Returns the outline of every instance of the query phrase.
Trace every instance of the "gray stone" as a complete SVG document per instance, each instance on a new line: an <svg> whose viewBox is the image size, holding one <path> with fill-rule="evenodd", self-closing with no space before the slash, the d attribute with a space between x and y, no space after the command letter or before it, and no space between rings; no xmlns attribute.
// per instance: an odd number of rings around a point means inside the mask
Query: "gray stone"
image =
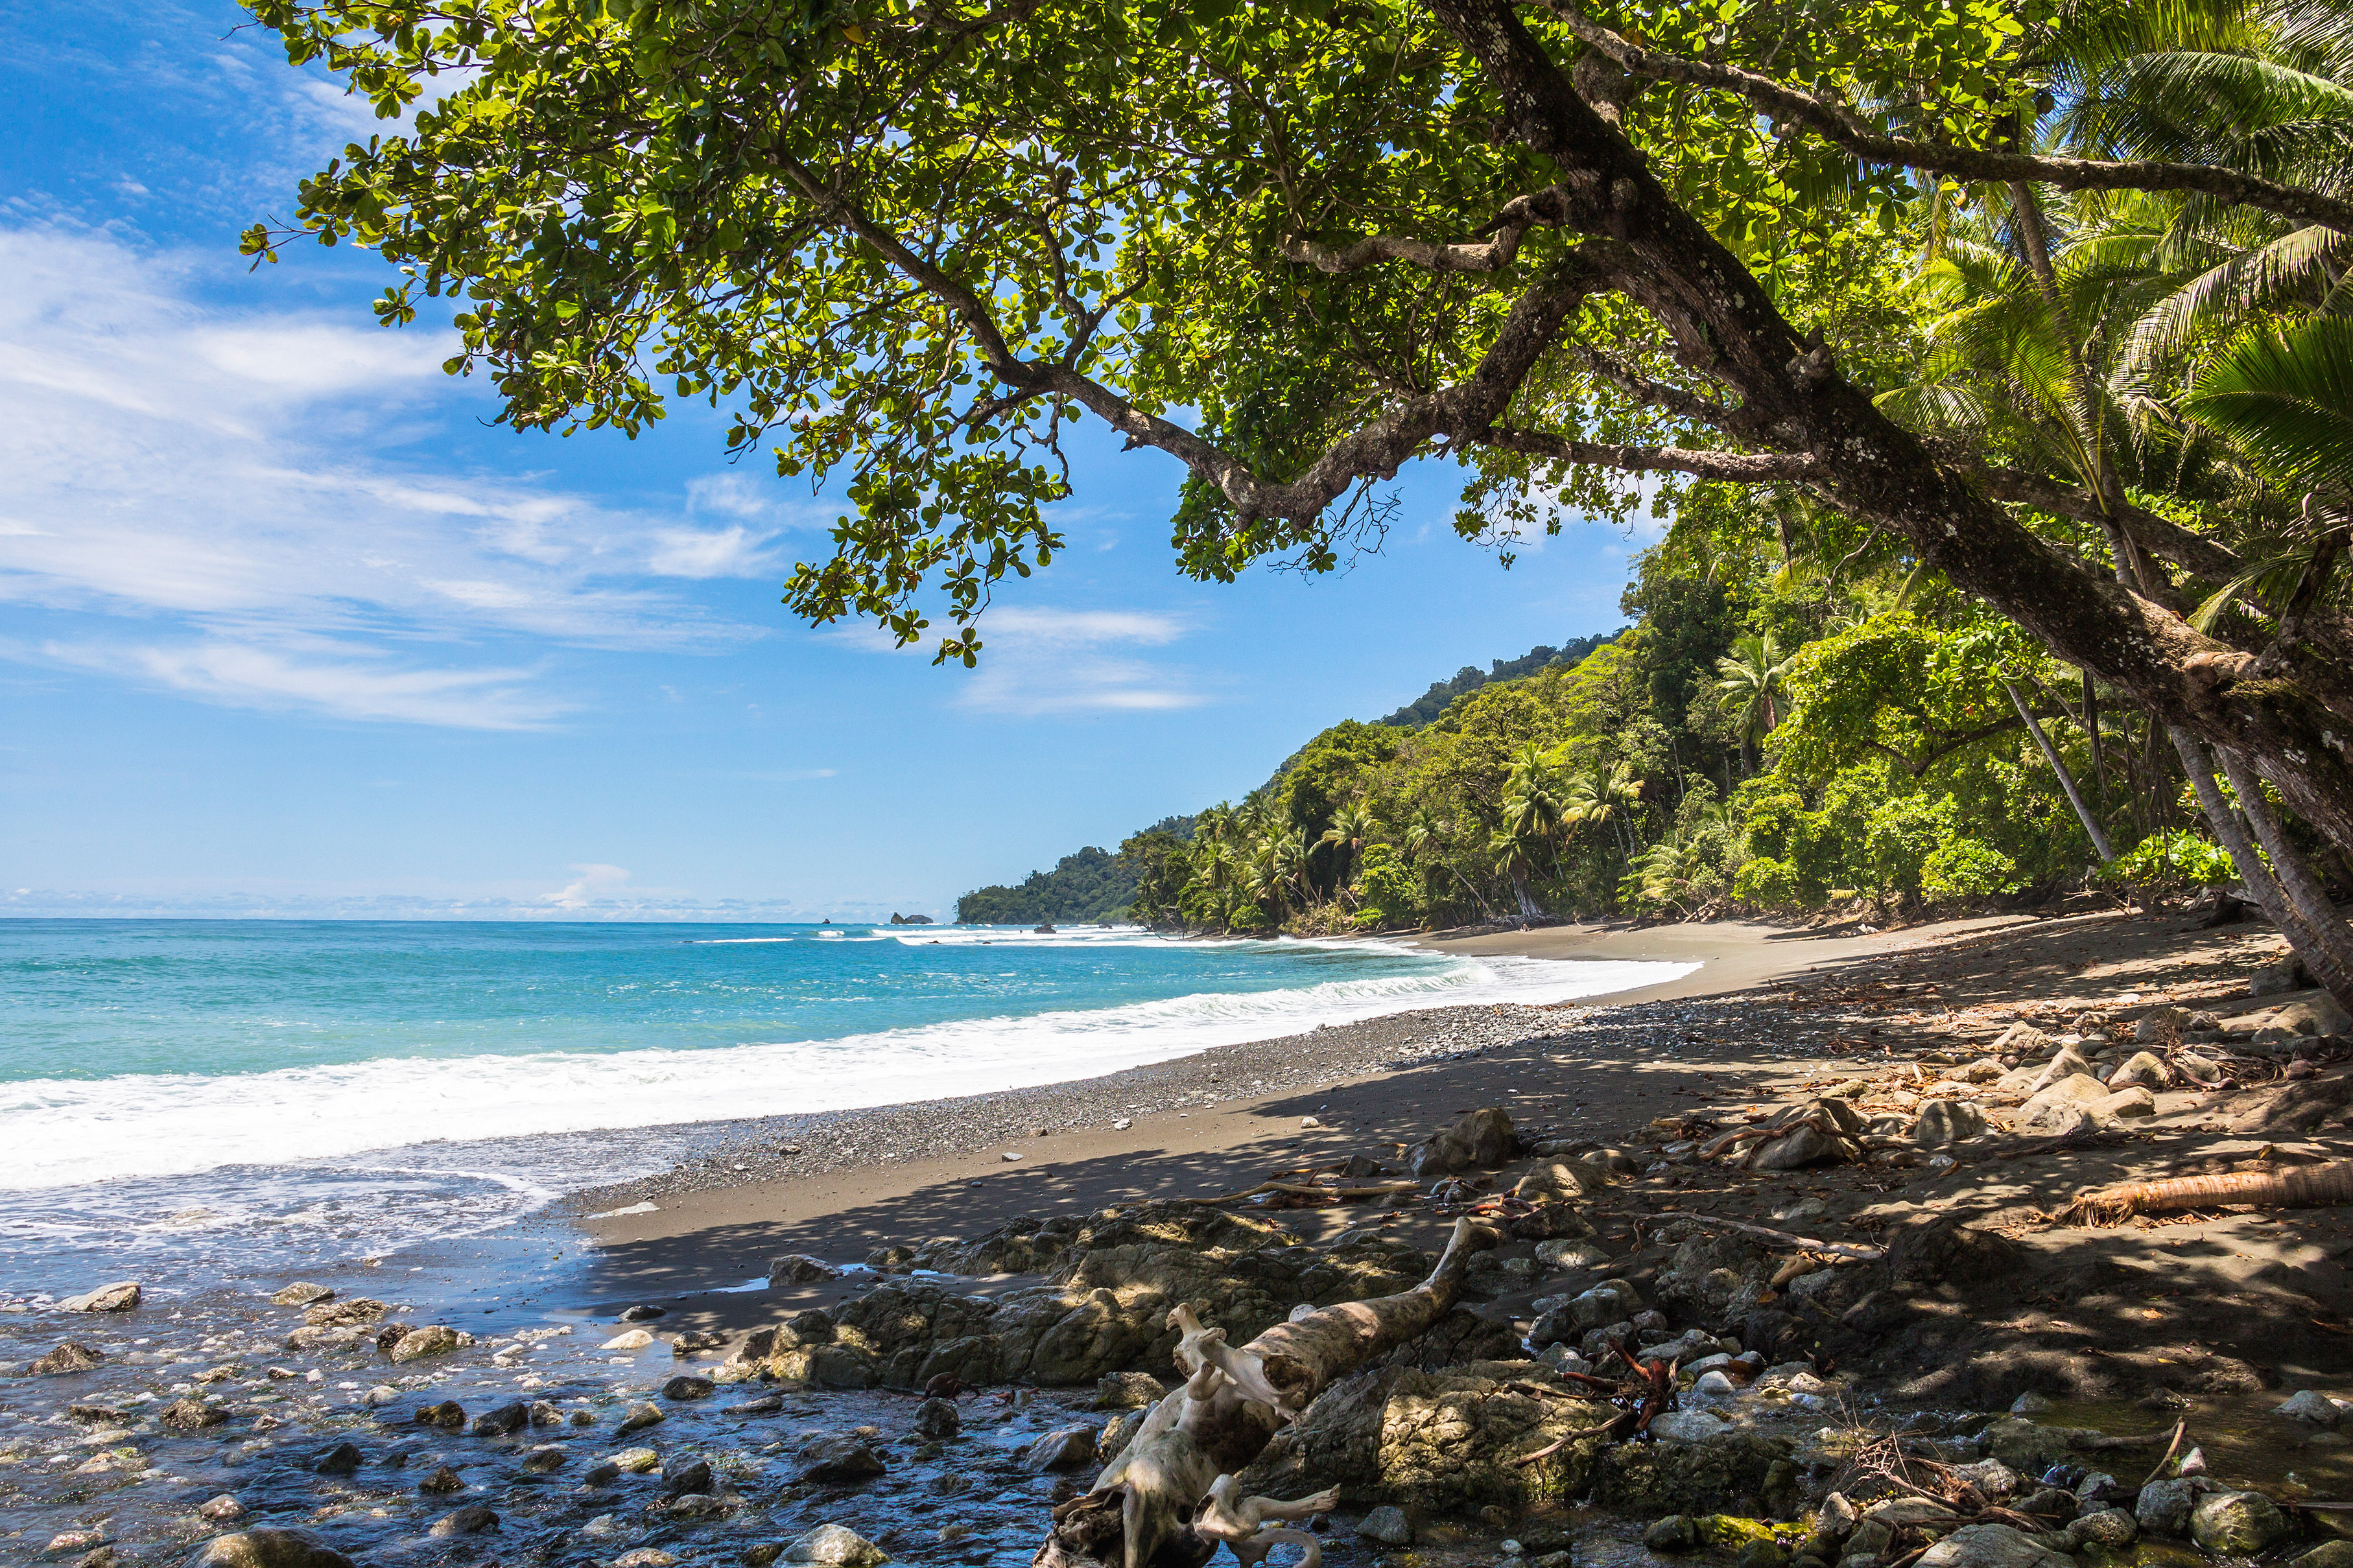
<svg viewBox="0 0 2353 1568"><path fill-rule="evenodd" d="M2172 1075L2162 1058L2150 1052L2141 1051L2130 1057L2109 1076L2106 1081L2112 1090L2138 1087L2154 1091L2167 1087Z"/></svg>
<svg viewBox="0 0 2353 1568"><path fill-rule="evenodd" d="M1915 1568L2074 1568L2070 1558L2038 1543L2034 1539L2010 1526L1995 1523L1967 1525L1933 1544L1915 1562Z"/></svg>
<svg viewBox="0 0 2353 1568"><path fill-rule="evenodd" d="M2249 995L2262 995L2286 994L2310 986L2314 982L2299 959L2292 955L2257 968L2249 978Z"/></svg>
<svg viewBox="0 0 2353 1568"><path fill-rule="evenodd" d="M524 1428L530 1422L529 1407L519 1400L497 1407L476 1417L470 1428L475 1436L505 1436Z"/></svg>
<svg viewBox="0 0 2353 1568"><path fill-rule="evenodd" d="M1145 1372L1126 1371L1108 1373L1097 1381L1093 1409L1109 1411L1146 1407L1156 1404L1168 1392L1164 1384Z"/></svg>
<svg viewBox="0 0 2353 1568"><path fill-rule="evenodd" d="M2190 1510L2189 1539L2202 1550L2214 1553L2250 1556L2260 1553L2292 1532L2293 1525L2276 1506L2259 1493L2219 1491L2201 1498Z"/></svg>
<svg viewBox="0 0 2353 1568"><path fill-rule="evenodd" d="M2288 1568L2353 1568L2353 1542L2336 1540L2324 1542L2291 1560Z"/></svg>
<svg viewBox="0 0 2353 1568"><path fill-rule="evenodd" d="M668 1379L662 1386L661 1393L664 1398L680 1402L698 1400L709 1397L714 1391L716 1385L713 1380L708 1377L691 1374L680 1374Z"/></svg>
<svg viewBox="0 0 2353 1568"><path fill-rule="evenodd" d="M1922 1104L1912 1135L1913 1143L1919 1148L1944 1148L1981 1135L1987 1130L1987 1119L1983 1110L1971 1101L1957 1100L1934 1100Z"/></svg>
<svg viewBox="0 0 2353 1568"><path fill-rule="evenodd" d="M2133 1514L2121 1508L2111 1507L2083 1515L2067 1527L2068 1532L2079 1544L2094 1543L2111 1550L2121 1550L2131 1545L2138 1534L2137 1521Z"/></svg>
<svg viewBox="0 0 2353 1568"><path fill-rule="evenodd" d="M1403 1546L1410 1544L1415 1537L1411 1523L1403 1510L1393 1505L1383 1505L1367 1511L1356 1525L1355 1533L1360 1538L1386 1545Z"/></svg>
<svg viewBox="0 0 2353 1568"><path fill-rule="evenodd" d="M1592 1330L1629 1320L1644 1307L1640 1291L1629 1282L1622 1280L1607 1280L1572 1299L1566 1308L1573 1321L1581 1329Z"/></svg>
<svg viewBox="0 0 2353 1568"><path fill-rule="evenodd" d="M351 1559L333 1550L308 1531L287 1529L259 1529L219 1537L209 1542L195 1562L197 1568L355 1568Z"/></svg>
<svg viewBox="0 0 2353 1568"><path fill-rule="evenodd" d="M1741 1387L1722 1369L1711 1369L1700 1374L1694 1385L1694 1392L1700 1394L1721 1397L1736 1394Z"/></svg>
<svg viewBox="0 0 2353 1568"><path fill-rule="evenodd" d="M2274 1407L2274 1414L2294 1420L2334 1430L2341 1418L2341 1413L2327 1396L2314 1390L2304 1390Z"/></svg>
<svg viewBox="0 0 2353 1568"><path fill-rule="evenodd" d="M103 1353L89 1346L69 1340L26 1365L27 1375L55 1375L83 1372L97 1366L106 1359Z"/></svg>
<svg viewBox="0 0 2353 1568"><path fill-rule="evenodd" d="M483 1504L472 1504L459 1509L436 1521L428 1529L428 1535L435 1537L448 1537L478 1533L497 1528L501 1517L492 1510Z"/></svg>
<svg viewBox="0 0 2353 1568"><path fill-rule="evenodd" d="M460 1338L458 1331L445 1325L427 1325L410 1330L399 1337L389 1349L390 1359L397 1364L426 1356L447 1353L460 1347Z"/></svg>
<svg viewBox="0 0 2353 1568"><path fill-rule="evenodd" d="M784 1561L824 1564L831 1568L870 1568L890 1561L889 1555L879 1547L841 1525L828 1523L812 1530L787 1545L783 1553Z"/></svg>
<svg viewBox="0 0 2353 1568"><path fill-rule="evenodd" d="M121 1281L101 1286L89 1292L62 1300L57 1303L58 1310L79 1312L116 1312L129 1310L137 1307L142 1300L141 1285L135 1281Z"/></svg>
<svg viewBox="0 0 2353 1568"><path fill-rule="evenodd" d="M649 1402L641 1402L628 1410L616 1430L617 1436L623 1436L660 1423L667 1419L665 1413L658 1406Z"/></svg>
<svg viewBox="0 0 2353 1568"><path fill-rule="evenodd" d="M2089 1112L2092 1106L2107 1098L2109 1090L2086 1070L2062 1075L2030 1096L2014 1124L2018 1131L2051 1135L2070 1131Z"/></svg>
<svg viewBox="0 0 2353 1568"><path fill-rule="evenodd" d="M1701 1543L1701 1532L1695 1521L1688 1515L1672 1514L1660 1519L1646 1528L1643 1536L1643 1544L1651 1551L1672 1553L1693 1551Z"/></svg>
<svg viewBox="0 0 2353 1568"><path fill-rule="evenodd" d="M1099 1458L1107 1465L1116 1460L1124 1450L1149 1415L1149 1411L1139 1410L1124 1413L1106 1422L1097 1436L1096 1445Z"/></svg>
<svg viewBox="0 0 2353 1568"><path fill-rule="evenodd" d="M1753 1168L1762 1170L1795 1170L1821 1164L1855 1163L1861 1156L1861 1146L1851 1138L1825 1132L1809 1124L1762 1143L1749 1161Z"/></svg>
<svg viewBox="0 0 2353 1568"><path fill-rule="evenodd" d="M1094 1428L1085 1426L1072 1426L1050 1431L1033 1441L1025 1460L1026 1468L1034 1472L1080 1468L1093 1463L1096 1458Z"/></svg>
<svg viewBox="0 0 2353 1568"><path fill-rule="evenodd" d="M953 1400L932 1396L923 1401L916 1410L915 1429L919 1436L928 1439L937 1440L955 1436L961 1430L961 1412Z"/></svg>
<svg viewBox="0 0 2353 1568"><path fill-rule="evenodd" d="M831 1483L853 1482L885 1474L887 1467L871 1448L853 1438L839 1437L819 1441L805 1452L794 1473L796 1480ZM796 1559L812 1561L832 1561L818 1559Z"/></svg>

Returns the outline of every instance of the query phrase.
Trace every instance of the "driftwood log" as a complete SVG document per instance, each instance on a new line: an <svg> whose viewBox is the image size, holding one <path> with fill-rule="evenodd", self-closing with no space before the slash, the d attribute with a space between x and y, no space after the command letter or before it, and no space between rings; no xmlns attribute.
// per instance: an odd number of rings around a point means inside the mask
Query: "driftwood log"
<svg viewBox="0 0 2353 1568"><path fill-rule="evenodd" d="M1223 1543L1246 1565L1257 1563L1275 1542L1302 1539L1290 1523L1336 1506L1335 1492L1293 1501L1239 1496L1232 1479L1328 1384L1434 1327L1454 1305L1470 1257L1498 1244L1502 1236L1490 1226L1461 1219L1429 1278L1404 1293L1307 1311L1269 1329L1242 1347L1228 1345L1223 1330L1205 1327L1181 1304L1169 1316L1182 1334L1175 1357L1187 1380L1155 1406L1120 1456L1099 1475L1090 1491L1056 1508L1051 1530L1033 1559L1032 1568L1198 1568Z"/></svg>
<svg viewBox="0 0 2353 1568"><path fill-rule="evenodd" d="M2336 1162L2274 1172L2253 1172L2168 1179L2126 1184L2083 1195L2059 1216L2061 1222L2095 1226L2118 1224L2134 1214L2244 1205L2263 1206L2328 1206L2353 1203L2353 1162Z"/></svg>

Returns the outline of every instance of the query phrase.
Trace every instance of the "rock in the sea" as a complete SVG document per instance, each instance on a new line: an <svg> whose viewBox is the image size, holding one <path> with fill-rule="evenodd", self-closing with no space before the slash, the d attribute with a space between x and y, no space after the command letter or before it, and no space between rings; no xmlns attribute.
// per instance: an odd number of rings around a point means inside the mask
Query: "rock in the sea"
<svg viewBox="0 0 2353 1568"><path fill-rule="evenodd" d="M851 1531L839 1524L826 1524L814 1529L787 1545L783 1554L784 1561L829 1565L828 1568L871 1568L891 1560L885 1552Z"/></svg>
<svg viewBox="0 0 2353 1568"><path fill-rule="evenodd" d="M173 1429L186 1432L201 1431L225 1423L228 1418L227 1411L189 1397L182 1397L164 1407L156 1416L161 1424Z"/></svg>
<svg viewBox="0 0 2353 1568"><path fill-rule="evenodd" d="M640 1547L624 1553L614 1560L614 1568L672 1568L679 1561L674 1554L656 1547Z"/></svg>
<svg viewBox="0 0 2353 1568"><path fill-rule="evenodd" d="M390 1310L385 1302L365 1298L352 1298L339 1300L322 1300L304 1310L304 1321L307 1326L327 1328L361 1326L376 1322Z"/></svg>
<svg viewBox="0 0 2353 1568"><path fill-rule="evenodd" d="M471 1432L477 1436L505 1436L522 1429L530 1423L529 1407L518 1400L494 1408L475 1418L471 1425Z"/></svg>
<svg viewBox="0 0 2353 1568"><path fill-rule="evenodd" d="M197 1568L354 1568L352 1560L306 1531L288 1529L259 1529L219 1537L209 1542L195 1562Z"/></svg>
<svg viewBox="0 0 2353 1568"><path fill-rule="evenodd" d="M2196 1503L2190 1512L2190 1539L2202 1550L2218 1554L2255 1556L2292 1533L2293 1524L2270 1500L2258 1493L2221 1491L2206 1495Z"/></svg>
<svg viewBox="0 0 2353 1568"><path fill-rule="evenodd" d="M2197 1494L2191 1482L2180 1479L2152 1480L2142 1487L2135 1504L2136 1521L2144 1532L2179 1540L2189 1535L2190 1512Z"/></svg>
<svg viewBox="0 0 2353 1568"><path fill-rule="evenodd" d="M915 1416L915 1430L921 1437L936 1440L955 1436L960 1431L962 1424L961 1412L952 1399L932 1396L923 1400L917 1409Z"/></svg>
<svg viewBox="0 0 2353 1568"><path fill-rule="evenodd" d="M2071 1558L2046 1547L2019 1530L1997 1522L1963 1526L1933 1544L1915 1562L1915 1568L2074 1568Z"/></svg>
<svg viewBox="0 0 2353 1568"><path fill-rule="evenodd" d="M1928 1100L1922 1105L1911 1136L1916 1148L1942 1149L1982 1135L1989 1122L1982 1110L1971 1101L1949 1099Z"/></svg>
<svg viewBox="0 0 2353 1568"><path fill-rule="evenodd" d="M447 1353L460 1347L460 1334L447 1325L428 1325L409 1330L393 1343L389 1352L390 1358L396 1364L431 1355Z"/></svg>
<svg viewBox="0 0 2353 1568"><path fill-rule="evenodd" d="M1386 1545L1400 1546L1410 1545L1415 1536L1411 1523L1404 1510L1393 1505L1381 1505L1367 1511L1356 1525L1355 1533L1360 1538Z"/></svg>
<svg viewBox="0 0 2353 1568"><path fill-rule="evenodd" d="M660 1460L658 1451L649 1447L638 1447L619 1451L610 1457L610 1462L622 1471L633 1474L649 1474L659 1468Z"/></svg>
<svg viewBox="0 0 2353 1568"><path fill-rule="evenodd" d="M1696 1521L1688 1515L1670 1514L1654 1521L1643 1531L1643 1545L1653 1552L1675 1553L1695 1550L1701 1543L1701 1533Z"/></svg>
<svg viewBox="0 0 2353 1568"><path fill-rule="evenodd" d="M242 1503L232 1494L224 1493L208 1500L195 1510L199 1517L210 1521L218 1523L232 1522L243 1517L246 1511Z"/></svg>
<svg viewBox="0 0 2353 1568"><path fill-rule="evenodd" d="M568 1460L568 1452L559 1445L549 1444L533 1447L522 1457L522 1467L527 1474L550 1474L561 1468Z"/></svg>
<svg viewBox="0 0 2353 1568"><path fill-rule="evenodd" d="M1033 1441L1025 1460L1026 1468L1034 1472L1079 1468L1093 1463L1096 1458L1094 1428L1084 1426L1073 1426L1050 1431Z"/></svg>
<svg viewBox="0 0 2353 1568"><path fill-rule="evenodd" d="M617 1463L609 1458L592 1465L582 1473L581 1480L585 1487L604 1487L616 1482L624 1472Z"/></svg>
<svg viewBox="0 0 2353 1568"><path fill-rule="evenodd" d="M888 1467L871 1447L854 1438L838 1437L818 1441L805 1451L793 1475L796 1480L837 1484L859 1481L884 1474Z"/></svg>
<svg viewBox="0 0 2353 1568"><path fill-rule="evenodd" d="M90 1346L69 1341L62 1343L28 1364L26 1370L28 1375L54 1375L83 1372L97 1366L106 1359L103 1353Z"/></svg>
<svg viewBox="0 0 2353 1568"><path fill-rule="evenodd" d="M785 1254L771 1259L767 1269L771 1285L794 1285L816 1283L839 1277L840 1269L813 1256L805 1254Z"/></svg>
<svg viewBox="0 0 2353 1568"><path fill-rule="evenodd" d="M453 1468L443 1464L418 1482L418 1490L428 1495L445 1495L463 1490L465 1486L463 1479Z"/></svg>
<svg viewBox="0 0 2353 1568"><path fill-rule="evenodd" d="M346 1441L336 1445L319 1458L312 1467L315 1472L323 1475L350 1475L355 1473L364 1462L364 1455L355 1444Z"/></svg>
<svg viewBox="0 0 2353 1568"><path fill-rule="evenodd" d="M656 1320L666 1315L666 1308L649 1304L640 1304L626 1309L617 1315L618 1321L628 1322L637 1322Z"/></svg>
<svg viewBox="0 0 2353 1568"><path fill-rule="evenodd" d="M2304 1390L2274 1407L2274 1414L2290 1419L2334 1430L2343 1415L2327 1396L2313 1390Z"/></svg>
<svg viewBox="0 0 2353 1568"><path fill-rule="evenodd" d="M633 1352L649 1347L656 1342L651 1331L641 1329L636 1329L624 1331L603 1342L599 1348L607 1351Z"/></svg>
<svg viewBox="0 0 2353 1568"><path fill-rule="evenodd" d="M716 1385L712 1378L692 1374L679 1374L664 1382L661 1391L663 1397L675 1401L692 1401L709 1397L714 1391Z"/></svg>
<svg viewBox="0 0 2353 1568"><path fill-rule="evenodd" d="M427 1534L440 1538L478 1533L497 1528L501 1517L487 1505L472 1504L459 1509L436 1521L429 1526Z"/></svg>
<svg viewBox="0 0 2353 1568"><path fill-rule="evenodd" d="M661 1423L667 1418L665 1413L658 1406L649 1402L642 1402L630 1407L617 1428L617 1435L624 1435Z"/></svg>
<svg viewBox="0 0 2353 1568"><path fill-rule="evenodd" d="M310 1282L297 1281L280 1289L269 1298L272 1304L284 1307L305 1307L334 1299L336 1292L331 1289Z"/></svg>
<svg viewBox="0 0 2353 1568"><path fill-rule="evenodd" d="M1093 1408L1100 1410L1122 1410L1146 1407L1157 1404L1167 1393L1166 1387L1157 1379L1145 1372L1129 1371L1107 1373L1097 1382Z"/></svg>
<svg viewBox="0 0 2353 1568"><path fill-rule="evenodd" d="M412 1417L416 1424L449 1431L462 1431L467 1424L467 1415L462 1406L455 1400L445 1400L431 1405L417 1407Z"/></svg>
<svg viewBox="0 0 2353 1568"><path fill-rule="evenodd" d="M673 1499L692 1494L710 1495L715 1489L714 1474L708 1461L697 1458L682 1458L673 1461L663 1468L663 1493L666 1498Z"/></svg>
<svg viewBox="0 0 2353 1568"><path fill-rule="evenodd" d="M100 1286L89 1292L61 1300L57 1304L58 1310L79 1312L114 1312L129 1310L139 1306L142 1290L138 1281L121 1281Z"/></svg>

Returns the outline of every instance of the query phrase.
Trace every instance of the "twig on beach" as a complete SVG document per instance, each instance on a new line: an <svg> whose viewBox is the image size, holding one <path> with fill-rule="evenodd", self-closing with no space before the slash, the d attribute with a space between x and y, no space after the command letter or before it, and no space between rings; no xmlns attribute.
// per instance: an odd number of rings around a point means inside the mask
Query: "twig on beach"
<svg viewBox="0 0 2353 1568"><path fill-rule="evenodd" d="M1724 1227L1756 1236L1807 1251L1868 1261L1877 1260L1885 1258L1885 1248L1824 1241L1756 1225L1711 1215L1686 1213L1674 1215L1678 1219Z"/></svg>
<svg viewBox="0 0 2353 1568"><path fill-rule="evenodd" d="M1229 1203L1262 1194L1279 1194L1347 1201L1358 1201L1419 1191L1417 1184L1409 1180L1352 1187L1328 1186L1313 1184L1269 1180L1247 1189L1211 1197L1194 1197L1187 1201L1214 1205Z"/></svg>
<svg viewBox="0 0 2353 1568"><path fill-rule="evenodd" d="M2186 1430L2186 1416L2177 1423L2171 1440L2158 1462L2141 1484L2145 1487L2157 1479L2178 1448Z"/></svg>

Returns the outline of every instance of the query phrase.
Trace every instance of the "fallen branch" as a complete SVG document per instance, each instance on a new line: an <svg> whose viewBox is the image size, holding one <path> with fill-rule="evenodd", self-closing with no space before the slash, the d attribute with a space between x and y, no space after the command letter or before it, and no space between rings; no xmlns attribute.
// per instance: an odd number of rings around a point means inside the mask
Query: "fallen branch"
<svg viewBox="0 0 2353 1568"><path fill-rule="evenodd" d="M1357 1201L1419 1191L1418 1184L1410 1181L1400 1181L1357 1187L1327 1186L1316 1184L1274 1180L1262 1183L1250 1188L1213 1197L1196 1197L1187 1201L1212 1205L1235 1202L1255 1195L1271 1193L1351 1201Z"/></svg>
<svg viewBox="0 0 2353 1568"><path fill-rule="evenodd" d="M1570 1432L1546 1447L1512 1460L1514 1468L1524 1468L1540 1461L1572 1443L1586 1437L1606 1435L1625 1420L1633 1412L1620 1410L1600 1425Z"/></svg>
<svg viewBox="0 0 2353 1568"><path fill-rule="evenodd" d="M2186 1430L2186 1417L2177 1423L2172 1437L2164 1453L2141 1485L2145 1487L2156 1480L2179 1447Z"/></svg>
<svg viewBox="0 0 2353 1568"><path fill-rule="evenodd" d="M1823 1241L1747 1223L1699 1214L1682 1214L1675 1218L1724 1227L1771 1240L1803 1250L1867 1261L1874 1261L1885 1258L1885 1248Z"/></svg>
<svg viewBox="0 0 2353 1568"><path fill-rule="evenodd" d="M2275 1173L2242 1173L2168 1179L2127 1184L2081 1196L2058 1216L2059 1223L2094 1226L2115 1225L2136 1214L2226 1205L2298 1207L2353 1204L2353 1162L2343 1161Z"/></svg>

